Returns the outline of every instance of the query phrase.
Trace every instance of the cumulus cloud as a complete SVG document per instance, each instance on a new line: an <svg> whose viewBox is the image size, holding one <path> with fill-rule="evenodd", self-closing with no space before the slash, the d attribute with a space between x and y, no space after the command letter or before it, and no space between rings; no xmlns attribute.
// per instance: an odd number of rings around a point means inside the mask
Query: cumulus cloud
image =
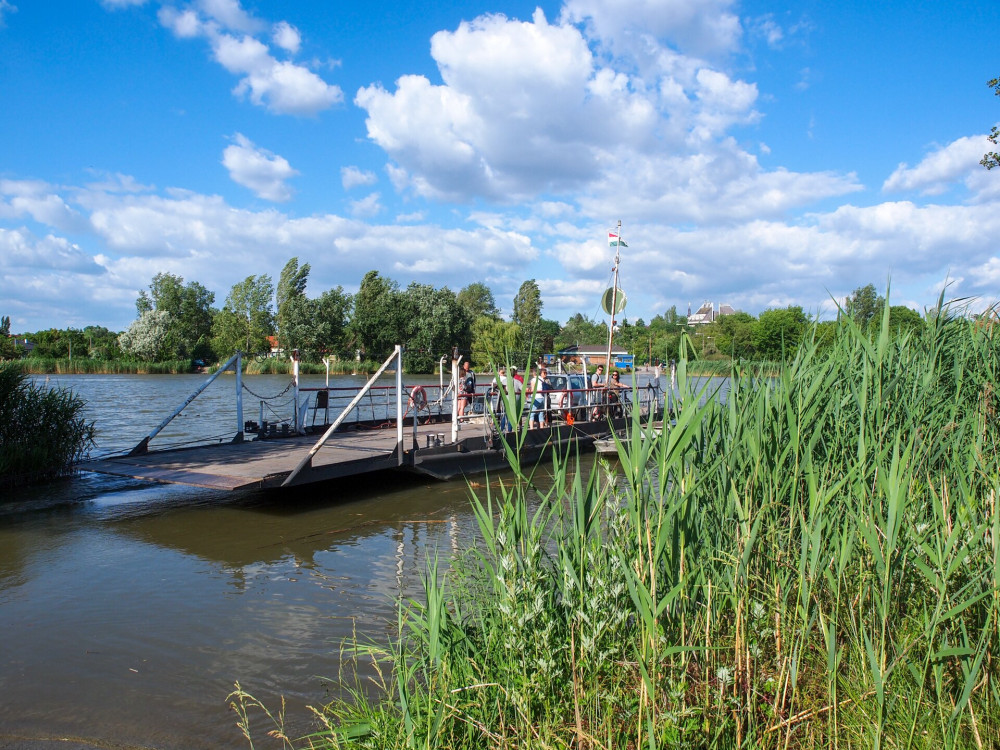
<svg viewBox="0 0 1000 750"><path fill-rule="evenodd" d="M355 166L346 166L341 168L341 178L342 184L345 190L349 190L355 187L362 186L369 186L377 183L377 177L372 171L362 170Z"/></svg>
<svg viewBox="0 0 1000 750"><path fill-rule="evenodd" d="M248 97L251 102L277 114L313 115L342 101L343 95L339 87L328 83L307 67L288 60L277 60L269 47L254 36L266 29L266 25L245 12L236 0L200 0L198 7L179 10L171 6L163 6L157 14L161 24L182 39L203 37L209 41L215 60L231 73L242 77L232 91L235 95ZM279 22L273 29L273 42L285 52L295 54L301 41L298 30L286 22Z"/></svg>
<svg viewBox="0 0 1000 750"><path fill-rule="evenodd" d="M733 12L734 0L568 0L563 7L563 18L570 23L584 23L588 28L591 35L612 47L618 55L628 50L659 46L659 39L668 38L680 51L698 56L708 56L728 53L736 49L742 36L740 18Z"/></svg>
<svg viewBox="0 0 1000 750"><path fill-rule="evenodd" d="M237 132L233 137L234 143L224 150L222 163L227 169L233 181L252 190L258 197L275 202L283 202L292 198L292 192L285 182L299 173L293 169L285 158L258 147L243 135Z"/></svg>
<svg viewBox="0 0 1000 750"><path fill-rule="evenodd" d="M24 217L28 217L41 224L69 232L83 231L87 228L86 220L59 195L55 187L41 181L0 179L0 218L10 219Z"/></svg>
<svg viewBox="0 0 1000 750"><path fill-rule="evenodd" d="M297 28L283 21L275 25L272 34L272 39L277 46L293 55L298 53L301 45L301 37Z"/></svg>
<svg viewBox="0 0 1000 750"><path fill-rule="evenodd" d="M358 218L371 218L379 214L384 209L380 203L380 196L378 192L373 192L364 198L356 201L352 201L350 205L351 214Z"/></svg>
<svg viewBox="0 0 1000 750"><path fill-rule="evenodd" d="M911 168L905 163L900 164L883 185L883 191L918 191L925 195L936 195L941 194L972 173L981 170L979 162L990 145L985 134L960 138L926 155L919 164Z"/></svg>

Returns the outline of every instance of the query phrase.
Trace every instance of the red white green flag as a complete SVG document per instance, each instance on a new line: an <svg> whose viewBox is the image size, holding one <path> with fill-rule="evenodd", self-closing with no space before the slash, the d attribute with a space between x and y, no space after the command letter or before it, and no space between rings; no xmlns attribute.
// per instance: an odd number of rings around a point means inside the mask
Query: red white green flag
<svg viewBox="0 0 1000 750"><path fill-rule="evenodd" d="M614 247L628 247L626 242L620 238L618 234L614 232L609 232L608 237L609 242L609 246Z"/></svg>

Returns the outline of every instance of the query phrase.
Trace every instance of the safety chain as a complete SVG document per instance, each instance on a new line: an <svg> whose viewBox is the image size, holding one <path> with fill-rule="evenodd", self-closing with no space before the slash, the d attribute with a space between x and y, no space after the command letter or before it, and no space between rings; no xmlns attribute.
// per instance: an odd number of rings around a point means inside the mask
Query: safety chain
<svg viewBox="0 0 1000 750"><path fill-rule="evenodd" d="M260 395L251 390L244 382L243 385L244 390L245 390L253 396L261 400L266 401L275 399L287 393L294 385L294 380L289 382L284 390L270 397Z"/></svg>

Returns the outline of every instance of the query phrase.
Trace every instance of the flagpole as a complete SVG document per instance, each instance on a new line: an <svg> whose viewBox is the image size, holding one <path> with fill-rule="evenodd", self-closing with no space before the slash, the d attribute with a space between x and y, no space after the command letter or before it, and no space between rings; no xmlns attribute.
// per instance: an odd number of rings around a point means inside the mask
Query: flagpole
<svg viewBox="0 0 1000 750"><path fill-rule="evenodd" d="M612 293L611 316L611 324L609 330L606 364L606 370L605 383L606 387L610 382L612 345L617 302L618 280L618 269L620 261L621 231L621 220L618 220L617 236L615 244L616 250L615 257Z"/></svg>

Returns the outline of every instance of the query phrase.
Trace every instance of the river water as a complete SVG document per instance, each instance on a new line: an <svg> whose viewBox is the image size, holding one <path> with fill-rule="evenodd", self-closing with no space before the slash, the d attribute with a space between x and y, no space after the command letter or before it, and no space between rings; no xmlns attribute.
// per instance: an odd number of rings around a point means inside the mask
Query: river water
<svg viewBox="0 0 1000 750"><path fill-rule="evenodd" d="M287 700L287 722L293 737L313 729L307 706L319 706L341 690L339 646L352 635L386 644L396 630L396 602L418 595L428 554L446 558L470 545L476 531L467 482L436 483L418 478L383 475L283 492L227 493L84 473L70 480L17 492L0 505L0 748L198 748L247 747L226 698L236 682L275 711ZM94 456L130 449L205 380L204 376L75 375L38 379L70 388L84 399L99 431ZM185 410L152 445L159 448L198 436L231 437L236 430L233 377L222 377ZM246 386L257 395L277 394L290 382L287 376L246 377ZM363 377L331 378L331 386L361 385ZM245 397L245 419L257 418L255 400ZM305 376L303 385L322 386L323 376ZM259 741L271 726L257 724Z"/></svg>
<svg viewBox="0 0 1000 750"><path fill-rule="evenodd" d="M418 479L387 476L282 493L227 493L88 474L63 482L18 492L0 505L0 747L47 748L58 738L72 738L73 747L210 748L246 746L226 700L235 682L276 710L284 696L291 730L301 734L312 728L306 705L320 705L339 689L339 645L353 633L385 643L395 630L397 599L418 594L427 551L446 557L470 541L474 525L465 482L440 484ZM51 377L50 385L65 385L84 398L98 429L96 454L129 448L205 380L204 376L80 376ZM218 380L164 432L161 443L235 432L233 377ZM247 377L247 386L263 396L279 392L289 382L286 376ZM338 378L337 385L357 384L361 378ZM256 417L252 400L247 400L247 418Z"/></svg>

